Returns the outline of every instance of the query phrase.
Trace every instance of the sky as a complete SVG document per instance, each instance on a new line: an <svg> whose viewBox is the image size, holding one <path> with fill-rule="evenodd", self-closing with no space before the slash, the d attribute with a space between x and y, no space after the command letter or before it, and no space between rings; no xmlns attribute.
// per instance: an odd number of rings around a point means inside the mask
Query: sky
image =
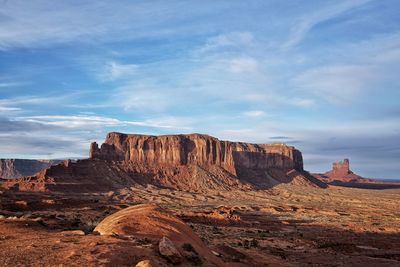
<svg viewBox="0 0 400 267"><path fill-rule="evenodd" d="M204 133L226 140L260 143L286 143L302 150L306 170L314 172L329 171L332 162L349 158L352 170L366 177L400 179L400 36L400 2L396 0L290 0L150 1L77 1L0 0L0 158L70 158L87 157L90 141L102 142L107 132L115 131L146 134Z"/></svg>

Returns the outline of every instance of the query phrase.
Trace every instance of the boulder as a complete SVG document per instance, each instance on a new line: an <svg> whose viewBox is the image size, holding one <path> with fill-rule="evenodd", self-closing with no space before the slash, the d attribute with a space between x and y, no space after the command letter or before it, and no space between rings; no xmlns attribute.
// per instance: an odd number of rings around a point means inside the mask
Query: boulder
<svg viewBox="0 0 400 267"><path fill-rule="evenodd" d="M182 262L182 256L175 246L174 245L171 240L164 236L160 241L159 244L159 253L169 261L172 263L177 264Z"/></svg>
<svg viewBox="0 0 400 267"><path fill-rule="evenodd" d="M210 250L188 225L168 212L154 205L144 204L128 207L110 215L98 224L94 230L103 235L116 235L120 237L130 237L136 239L145 239L152 244L158 244L159 253L174 263L178 262L180 257L183 266L188 266L189 262L182 256L184 252L182 248L183 245L189 243L198 254L208 265L204 266L224 266L223 262L217 257Z"/></svg>

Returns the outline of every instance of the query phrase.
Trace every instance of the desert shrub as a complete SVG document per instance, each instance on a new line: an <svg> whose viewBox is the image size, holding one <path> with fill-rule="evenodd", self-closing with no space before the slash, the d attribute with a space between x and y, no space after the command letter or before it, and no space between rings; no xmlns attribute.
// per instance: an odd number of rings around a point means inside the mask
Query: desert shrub
<svg viewBox="0 0 400 267"><path fill-rule="evenodd" d="M259 243L257 239L252 239L250 240L247 239L243 240L243 242L239 242L238 246L239 245L241 245L245 248L248 249L252 247L258 247L259 245Z"/></svg>
<svg viewBox="0 0 400 267"><path fill-rule="evenodd" d="M184 243L182 246L183 249L188 252L192 252L196 254L198 254L196 250L194 248L190 243Z"/></svg>
<svg viewBox="0 0 400 267"><path fill-rule="evenodd" d="M258 240L254 239L253 238L250 242L250 246L253 247L258 247L259 243Z"/></svg>
<svg viewBox="0 0 400 267"><path fill-rule="evenodd" d="M90 220L86 222L83 227L83 231L87 233L92 232L99 223L99 221L94 221Z"/></svg>
<svg viewBox="0 0 400 267"><path fill-rule="evenodd" d="M189 263L193 266L201 266L203 263L203 261L198 255L194 254L190 254L192 255L188 255L185 257Z"/></svg>

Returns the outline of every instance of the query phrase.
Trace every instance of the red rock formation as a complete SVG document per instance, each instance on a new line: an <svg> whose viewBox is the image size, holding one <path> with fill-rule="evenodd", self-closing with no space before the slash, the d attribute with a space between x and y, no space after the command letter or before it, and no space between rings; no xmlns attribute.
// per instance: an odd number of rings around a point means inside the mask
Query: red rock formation
<svg viewBox="0 0 400 267"><path fill-rule="evenodd" d="M353 173L350 171L349 160L350 159L344 159L343 161L335 162L332 165L332 167L331 176L335 177L339 177L347 175Z"/></svg>
<svg viewBox="0 0 400 267"><path fill-rule="evenodd" d="M356 174L350 170L350 164L349 159L345 159L342 161L336 162L332 164L332 170L328 171L323 174L316 173L311 175L321 181L328 184L349 187L371 189L379 189L400 188L400 182L366 178Z"/></svg>
<svg viewBox="0 0 400 267"><path fill-rule="evenodd" d="M321 180L330 183L344 182L361 183L373 182L375 180L365 178L358 175L354 173L350 170L350 164L349 159L344 159L343 161L335 162L332 165L332 170L329 171L323 174L317 174L313 175L315 176Z"/></svg>
<svg viewBox="0 0 400 267"><path fill-rule="evenodd" d="M195 134L185 135L173 135L155 136L117 133L113 132L108 134L100 149L96 143L91 143L90 154L90 159L101 159L110 161L131 161L150 165L159 164L179 165L194 164L202 166L213 165L218 165L235 176L238 167L254 169L259 169L278 168L287 170L294 169L301 171L303 170L302 153L293 147L282 144L253 144L237 142L221 141L216 138L206 135Z"/></svg>
<svg viewBox="0 0 400 267"><path fill-rule="evenodd" d="M65 191L78 192L105 191L132 186L136 184L151 184L187 191L227 190L234 189L269 188L281 183L290 183L296 179L296 183L325 187L325 184L315 180L312 176L303 171L302 153L293 147L282 144L253 144L237 142L221 141L211 136L197 134L156 136L115 133L109 133L100 148L95 142L90 145L90 159L76 162L54 166L32 177L26 177L15 182L3 184L4 187L30 191L35 190Z"/></svg>
<svg viewBox="0 0 400 267"><path fill-rule="evenodd" d="M171 261L177 264L181 262L181 266L188 266L192 265L183 258L177 256L179 255L186 255L185 250L181 247L185 244L190 244L193 248L195 252L207 262L206 266L226 266L221 260L217 258L198 236L194 233L192 229L182 221L176 217L172 216L169 212L164 211L158 207L146 204L142 204L123 209L107 217L98 224L94 230L103 235L117 235L121 237L126 237L133 236L136 238L147 238L151 240L160 240L160 249L160 254L167 257ZM165 242L167 238L168 245L172 248L165 247L162 251L161 242ZM179 260L175 262L172 257L175 254ZM170 252L175 249L175 253L163 253Z"/></svg>

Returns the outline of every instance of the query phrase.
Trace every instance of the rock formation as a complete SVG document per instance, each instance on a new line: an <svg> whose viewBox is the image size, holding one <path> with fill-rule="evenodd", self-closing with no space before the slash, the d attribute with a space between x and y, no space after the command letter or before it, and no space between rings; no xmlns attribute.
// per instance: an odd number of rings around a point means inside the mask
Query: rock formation
<svg viewBox="0 0 400 267"><path fill-rule="evenodd" d="M94 230L102 235L114 235L127 238L131 237L140 238L146 238L150 240L159 241L159 250L160 254L174 264L182 262L182 266L191 266L185 256L188 252L185 248L188 244L195 251L197 256L213 266L225 266L220 259L217 258L198 236L194 233L192 229L182 221L169 213L154 205L142 204L123 209L107 217L97 225Z"/></svg>
<svg viewBox="0 0 400 267"><path fill-rule="evenodd" d="M147 184L187 191L195 191L243 189L245 190L269 188L281 183L289 183L304 184L323 187L327 186L303 170L303 162L301 152L293 147L282 144L253 144L238 142L222 141L210 136L198 134L152 136L148 135L126 134L113 132L108 134L105 141L100 148L95 142L90 145L89 160L81 160L75 163L69 162L55 166L43 171L32 177L24 177L13 183L5 183L3 186L20 190L39 190L85 192L114 190L139 184Z"/></svg>
<svg viewBox="0 0 400 267"><path fill-rule="evenodd" d="M350 170L350 163L349 159L345 159L342 161L332 163L332 169L322 174L318 173L312 174L312 176L321 181L327 184L341 186L358 188L373 189L379 189L400 188L400 182L394 181L388 181L377 179L365 178L357 174Z"/></svg>
<svg viewBox="0 0 400 267"><path fill-rule="evenodd" d="M314 175L316 176L322 180L329 183L342 182L352 182L359 183L374 182L372 181L374 180L365 178L356 174L350 170L350 163L349 159L344 159L343 161L335 162L332 165L332 170L328 171L323 174L318 174Z"/></svg>
<svg viewBox="0 0 400 267"><path fill-rule="evenodd" d="M282 144L252 144L237 142L221 141L216 138L206 135L195 134L185 135L175 135L153 136L131 134L131 135L113 132L108 134L105 141L99 150L97 143L92 143L90 149L90 159L101 159L111 161L131 161L150 165L165 164L178 166L179 165L195 164L200 166L211 165L218 165L235 176L238 167L254 169L259 169L278 168L287 170L294 169L302 172L303 168L302 153L293 147Z"/></svg>
<svg viewBox="0 0 400 267"><path fill-rule="evenodd" d="M11 179L26 176L32 175L40 171L48 168L53 165L57 164L61 162L60 160L39 160L17 159L0 159L0 178L7 179Z"/></svg>
<svg viewBox="0 0 400 267"><path fill-rule="evenodd" d="M335 177L339 177L347 175L352 173L354 172L350 171L350 166L349 159L344 159L343 161L335 162L332 165L332 170L330 173L331 176Z"/></svg>

